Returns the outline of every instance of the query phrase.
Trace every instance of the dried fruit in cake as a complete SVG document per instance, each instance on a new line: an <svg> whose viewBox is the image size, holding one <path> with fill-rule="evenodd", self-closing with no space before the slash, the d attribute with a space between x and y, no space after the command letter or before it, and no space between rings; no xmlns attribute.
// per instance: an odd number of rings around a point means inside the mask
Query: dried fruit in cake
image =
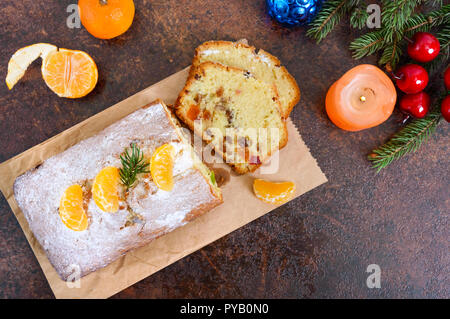
<svg viewBox="0 0 450 319"><path fill-rule="evenodd" d="M98 72L97 67L93 59L86 53L82 51L62 49L57 50L48 54L44 60L42 66L42 73L44 80L49 88L60 97L73 98L79 98L85 96L93 90L98 80Z"/></svg>
<svg viewBox="0 0 450 319"><path fill-rule="evenodd" d="M173 145L169 144L164 144L155 150L152 156L150 164L150 170L152 178L157 187L162 190L167 191L172 191L174 184L173 177L174 155L175 151Z"/></svg>
<svg viewBox="0 0 450 319"><path fill-rule="evenodd" d="M83 191L81 185L75 184L68 187L65 191L60 201L59 214L62 221L68 228L74 231L82 231L86 229L88 225L88 218L84 209L83 204Z"/></svg>
<svg viewBox="0 0 450 319"><path fill-rule="evenodd" d="M216 152L222 155L225 161L239 174L244 174L255 170L277 150L283 147L287 142L287 133L286 124L280 110L280 103L276 92L271 85L255 78L247 71L241 69L229 67L217 63L205 62L192 71L184 88L181 92L175 104L176 113L178 117L207 142L211 144ZM197 119L202 125L195 125Z"/></svg>
<svg viewBox="0 0 450 319"><path fill-rule="evenodd" d="M6 79L6 83L10 91L18 81L22 78L30 64L38 58L40 57L44 60L49 53L52 52L57 51L57 47L53 45L45 43L39 43L27 46L16 51L10 59L8 65L8 71Z"/></svg>
<svg viewBox="0 0 450 319"><path fill-rule="evenodd" d="M296 188L294 182L279 182L281 183L272 182L260 179L255 179L253 185L253 189L255 194L257 198L267 203L274 204L282 204L288 201L295 193Z"/></svg>
<svg viewBox="0 0 450 319"><path fill-rule="evenodd" d="M134 20L135 8L133 0L79 0L78 3L80 18L83 25L91 35L97 38L104 39L110 39L119 36L128 30Z"/></svg>
<svg viewBox="0 0 450 319"><path fill-rule="evenodd" d="M210 41L202 44L196 49L194 58L192 64L192 68L194 69L204 62L208 61L217 63L246 70L253 74L256 78L276 87L279 97L283 117L287 118L292 109L298 102L300 98L300 90L295 80L292 76L276 57L261 49L257 53L255 47L246 44L227 41Z"/></svg>
<svg viewBox="0 0 450 319"><path fill-rule="evenodd" d="M119 175L119 169L115 167L110 166L102 169L96 176L92 188L92 195L93 199L96 204L102 211L111 213L116 212L119 208L119 197L118 192L120 176Z"/></svg>

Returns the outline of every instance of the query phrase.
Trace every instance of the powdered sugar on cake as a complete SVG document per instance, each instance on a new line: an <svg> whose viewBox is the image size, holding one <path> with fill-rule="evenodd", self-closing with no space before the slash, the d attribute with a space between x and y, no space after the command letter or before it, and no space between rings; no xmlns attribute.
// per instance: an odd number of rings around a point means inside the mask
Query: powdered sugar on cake
<svg viewBox="0 0 450 319"><path fill-rule="evenodd" d="M219 50L209 49L207 50L205 50L200 53L203 55L208 56L213 54L217 54L221 52Z"/></svg>
<svg viewBox="0 0 450 319"><path fill-rule="evenodd" d="M265 63L269 66L272 66L273 64L271 59L266 55L260 52L257 56L259 57L261 61Z"/></svg>
<svg viewBox="0 0 450 319"><path fill-rule="evenodd" d="M61 153L46 160L37 169L31 170L16 179L14 186L15 197L26 218L33 233L46 252L50 260L62 278L66 278L73 270L70 265L78 265L83 275L108 264L130 249L136 248L165 233L185 224L189 213L203 206L212 208L221 202L213 193L205 178L195 167L190 147L182 142L162 104L156 104L150 107L140 109L107 128L98 134L81 142ZM172 143L176 151L174 166L174 188L170 193L159 190L149 177L140 180L130 191L125 203L121 205L122 209L115 213L107 213L100 210L91 198L87 210L89 225L87 230L79 232L69 229L62 223L58 212L60 199L67 187L74 184L88 185L102 168L109 166L121 167L120 155L132 143L137 143L147 157L159 146L165 143ZM127 206L143 217L143 221L130 226L124 227L127 221L128 213Z"/></svg>

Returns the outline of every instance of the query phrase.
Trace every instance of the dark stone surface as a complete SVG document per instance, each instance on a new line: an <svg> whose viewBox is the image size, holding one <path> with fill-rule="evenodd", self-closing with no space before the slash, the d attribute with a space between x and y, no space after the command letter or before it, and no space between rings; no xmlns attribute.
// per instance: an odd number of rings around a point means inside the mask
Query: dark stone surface
<svg viewBox="0 0 450 319"><path fill-rule="evenodd" d="M302 90L302 99L291 115L303 138L328 178L329 182L202 249L114 296L118 298L175 297L179 298L250 297L292 298L343 297L403 297L450 298L448 278L450 260L448 252L449 228L449 125L444 122L439 125L437 132L419 152L408 156L377 175L365 158L370 150L381 143L398 129L396 114L384 124L364 132L350 133L338 129L328 120L324 111L324 98L328 87L348 69L362 62L376 63L375 57L360 61L353 60L347 46L356 33L345 26L341 26L319 46L306 37L304 28L286 29L272 23L266 14L264 1L230 1L198 0L184 1L136 0L136 17L131 29L121 37L108 41L95 39L83 29L66 28L66 5L77 1L1 0L0 7L0 74L5 77L9 58L18 48L37 42L48 42L64 48L85 50L95 59L99 69L99 82L95 90L85 98L73 100L59 98L48 90L40 75L39 63L33 64L21 82L9 93L5 84L0 86L0 162L8 159L187 66L197 45L209 39L235 40L245 37L253 44L278 56L297 80ZM0 298L48 298L54 296L13 214L4 198L0 196ZM382 272L381 289L366 288L367 266L373 263L380 265Z"/></svg>

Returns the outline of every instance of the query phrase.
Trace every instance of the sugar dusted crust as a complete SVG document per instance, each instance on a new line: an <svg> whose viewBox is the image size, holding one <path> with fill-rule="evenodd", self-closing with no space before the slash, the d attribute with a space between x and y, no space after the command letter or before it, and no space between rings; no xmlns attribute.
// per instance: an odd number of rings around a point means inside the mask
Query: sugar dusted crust
<svg viewBox="0 0 450 319"><path fill-rule="evenodd" d="M220 191L210 183L209 176L205 176L198 167L199 161L193 159L190 145L186 144L180 130L176 126L171 117L171 113L161 101L157 101L132 113L94 136L82 141L63 152L46 160L38 167L18 177L14 184L14 193L16 201L23 212L34 235L45 251L49 259L62 279L66 279L73 271L70 265L79 265L82 276L105 266L112 262L128 251L144 245L157 238L181 226L212 209L223 202ZM63 224L58 213L60 198L67 187L76 183L89 183L101 169L107 166L121 167L119 156L131 143L137 143L148 156L159 146L165 143L172 143L177 150L174 168L174 188L170 193L159 190L147 174L130 191L125 203L117 213L106 213L100 210L92 199L86 204L89 221L88 229L80 232L72 231ZM128 213L124 206L128 206L144 218L144 222L125 227Z"/></svg>
<svg viewBox="0 0 450 319"><path fill-rule="evenodd" d="M247 55L248 61L240 61L228 66L247 69L243 66L248 63L256 67L266 68L268 72L274 72L279 74L278 78L278 82L283 82L290 96L289 98L284 92L280 92L280 88L276 88L280 94L282 117L287 118L295 105L299 102L301 93L297 83L295 79L281 63L279 59L271 54L261 49L258 52L255 47L249 45L241 42L221 41L209 41L202 44L196 48L191 68L191 75L195 68L205 61L209 61L218 63L222 63L221 59L227 60L223 53L233 54L233 50L240 49L244 50ZM215 58L209 58L208 55L212 56L217 55Z"/></svg>

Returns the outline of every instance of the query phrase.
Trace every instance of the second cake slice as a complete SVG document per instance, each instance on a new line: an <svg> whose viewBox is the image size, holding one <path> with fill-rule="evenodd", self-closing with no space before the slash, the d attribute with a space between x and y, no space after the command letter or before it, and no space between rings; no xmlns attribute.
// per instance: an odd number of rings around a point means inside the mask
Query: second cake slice
<svg viewBox="0 0 450 319"><path fill-rule="evenodd" d="M256 48L243 43L226 41L211 41L201 44L196 50L192 65L193 70L200 64L207 61L247 70L253 74L258 79L275 86L280 99L282 117L287 118L295 105L299 102L300 96L300 90L295 79L287 70L276 57L261 49L257 52Z"/></svg>
<svg viewBox="0 0 450 319"><path fill-rule="evenodd" d="M181 92L175 104L176 113L180 119L212 146L237 173L242 174L256 170L271 154L285 145L288 139L285 121L280 110L280 104L278 95L272 86L255 78L247 71L210 62L204 62L192 71L185 87Z"/></svg>

